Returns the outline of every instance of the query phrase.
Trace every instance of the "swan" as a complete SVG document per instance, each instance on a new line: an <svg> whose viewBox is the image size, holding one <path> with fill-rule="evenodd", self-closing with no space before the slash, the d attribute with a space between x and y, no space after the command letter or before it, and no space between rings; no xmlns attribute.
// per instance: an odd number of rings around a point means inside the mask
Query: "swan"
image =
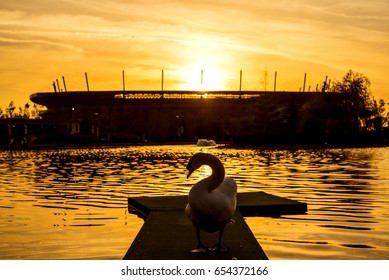
<svg viewBox="0 0 389 280"><path fill-rule="evenodd" d="M188 202L185 209L185 213L191 221L195 228L198 242L198 247L191 252L205 252L209 250L214 251L225 251L226 249L222 247L221 242L225 226L232 221L231 219L235 211L237 200L236 196L237 192L237 186L235 182L232 178L225 178L225 172L224 167L220 160L213 155L199 152L192 156L186 168L189 172L187 176L188 179L194 171L204 165L208 165L212 170L212 174L208 177L197 182L190 190L188 198ZM216 247L209 249L202 244L200 237L200 230L211 233L219 231L219 239Z"/></svg>
<svg viewBox="0 0 389 280"><path fill-rule="evenodd" d="M216 142L214 140L200 139L198 140L196 145L199 146L217 146Z"/></svg>

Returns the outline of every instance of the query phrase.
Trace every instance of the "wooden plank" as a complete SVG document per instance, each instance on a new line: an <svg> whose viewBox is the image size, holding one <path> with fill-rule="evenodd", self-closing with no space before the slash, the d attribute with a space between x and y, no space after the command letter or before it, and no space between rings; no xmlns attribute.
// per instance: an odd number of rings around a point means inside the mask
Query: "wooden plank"
<svg viewBox="0 0 389 280"><path fill-rule="evenodd" d="M240 210L243 216L277 216L289 214L304 214L307 210L307 204L293 200L271 195L264 192L255 192L251 193L238 193L237 198L237 206ZM187 202L187 196L161 196L159 197L137 197L128 199L128 203L129 211L136 214L144 219L151 211L183 211Z"/></svg>
<svg viewBox="0 0 389 280"><path fill-rule="evenodd" d="M200 259L267 259L267 256L244 220L243 216L277 216L285 214L301 214L307 212L307 204L296 201L275 196L262 192L255 192L253 193L239 193L237 199L238 201L237 210L234 215L235 223L227 225L223 239L223 244L228 250L224 252L190 253L190 250L196 247L197 243L194 227L184 213L185 206L187 202L187 196L144 197L128 198L128 205L129 211L145 219L145 222L137 236L125 255L123 259L185 259L189 260ZM207 246L213 246L217 243L218 237L218 233L210 234L202 232L202 241Z"/></svg>
<svg viewBox="0 0 389 280"><path fill-rule="evenodd" d="M282 215L297 214L303 214L307 212L307 204L302 202L297 201L280 197L262 192L257 192L253 193L238 193L238 206L243 216L265 216L278 217Z"/></svg>
<svg viewBox="0 0 389 280"><path fill-rule="evenodd" d="M243 217L238 210L233 217L235 223L230 224L226 227L222 243L228 250L224 252L191 253L190 252L197 244L195 229L183 211L151 211L140 231L125 255L123 259L128 260L140 260L144 259L153 260L194 260L251 259L255 260L268 259L266 255L245 222ZM201 232L201 237L205 246L213 246L217 243L218 237L218 233L210 234Z"/></svg>

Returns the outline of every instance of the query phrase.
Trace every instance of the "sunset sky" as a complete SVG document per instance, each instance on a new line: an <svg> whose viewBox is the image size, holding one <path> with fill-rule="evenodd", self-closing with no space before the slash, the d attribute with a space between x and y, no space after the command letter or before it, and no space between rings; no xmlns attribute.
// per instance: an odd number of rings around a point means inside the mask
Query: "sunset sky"
<svg viewBox="0 0 389 280"><path fill-rule="evenodd" d="M204 69L204 89L239 90L239 70L243 71L243 90L262 90L261 77L266 68L269 75L268 90L273 88L274 74L277 70L277 90L299 90L307 72L307 85L314 89L328 74L329 79L341 79L349 69L362 73L371 80L373 96L377 99L382 98L389 103L389 2L385 0L314 0L290 0L286 1L268 0L199 0L195 1L109 0L84 1L76 0L14 0L0 2L0 107L4 108L13 100L18 107L29 101L30 94L43 91L52 91L52 81L65 77L68 90L86 90L84 72L88 73L90 90L122 90L122 71L125 71L126 89L160 89L161 69L164 69L165 89L200 89L200 72Z"/></svg>

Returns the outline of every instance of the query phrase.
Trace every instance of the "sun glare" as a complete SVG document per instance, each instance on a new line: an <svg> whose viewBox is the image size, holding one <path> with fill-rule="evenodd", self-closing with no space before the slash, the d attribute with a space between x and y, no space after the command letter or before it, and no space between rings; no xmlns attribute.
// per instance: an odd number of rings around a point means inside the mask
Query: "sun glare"
<svg viewBox="0 0 389 280"><path fill-rule="evenodd" d="M225 89L224 79L220 71L218 71L215 69L209 69L206 68L202 69L183 72L182 77L182 82L181 90L197 90L201 91L210 90L221 90Z"/></svg>

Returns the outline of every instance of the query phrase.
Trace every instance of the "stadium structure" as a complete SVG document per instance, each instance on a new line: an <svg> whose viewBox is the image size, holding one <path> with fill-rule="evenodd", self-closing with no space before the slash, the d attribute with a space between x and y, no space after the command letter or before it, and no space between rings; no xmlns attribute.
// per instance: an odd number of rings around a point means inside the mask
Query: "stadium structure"
<svg viewBox="0 0 389 280"><path fill-rule="evenodd" d="M241 125L243 120L250 117L253 105L259 97L267 93L258 91L135 91L82 91L60 92L41 92L30 95L30 100L37 104L45 106L46 110L42 114L42 122L55 124L56 138L66 140L75 139L79 141L138 142L150 141L155 142L184 141L195 141L200 138L223 140L229 140L237 134L248 133Z"/></svg>

